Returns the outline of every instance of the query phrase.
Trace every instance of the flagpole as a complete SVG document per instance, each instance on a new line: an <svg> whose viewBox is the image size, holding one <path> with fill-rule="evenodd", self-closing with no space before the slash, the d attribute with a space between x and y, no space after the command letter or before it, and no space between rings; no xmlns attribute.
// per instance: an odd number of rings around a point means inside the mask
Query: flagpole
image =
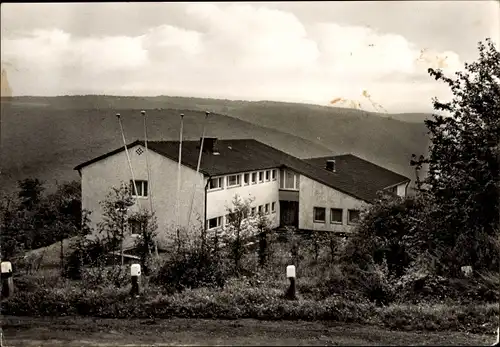
<svg viewBox="0 0 500 347"><path fill-rule="evenodd" d="M146 162L148 182L149 187L148 192L150 204L151 219L154 215L153 200L153 187L151 177L151 172L149 160L148 142L147 129L147 116L146 111L142 110L141 113L143 117L144 139L145 148L146 156ZM157 242L155 238L154 242L155 252L156 257L158 258L158 251ZM149 249L149 244L148 248L150 254L151 252Z"/></svg>
<svg viewBox="0 0 500 347"><path fill-rule="evenodd" d="M198 174L200 169L202 154L204 142L205 133L207 120L210 113L210 112L206 111L203 127L201 140L198 158L197 168L196 170L196 174ZM189 229L191 217L193 205L197 187L197 180L196 178L190 205L188 219L187 224ZM206 221L202 222L206 224Z"/></svg>

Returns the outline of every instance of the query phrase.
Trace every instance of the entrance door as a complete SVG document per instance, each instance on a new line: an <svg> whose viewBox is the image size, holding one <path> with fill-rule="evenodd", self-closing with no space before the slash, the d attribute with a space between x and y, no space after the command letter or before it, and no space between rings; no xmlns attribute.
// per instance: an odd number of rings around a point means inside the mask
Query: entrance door
<svg viewBox="0 0 500 347"><path fill-rule="evenodd" d="M298 219L299 203L296 201L280 201L280 226L284 227L285 226L289 226L298 227Z"/></svg>

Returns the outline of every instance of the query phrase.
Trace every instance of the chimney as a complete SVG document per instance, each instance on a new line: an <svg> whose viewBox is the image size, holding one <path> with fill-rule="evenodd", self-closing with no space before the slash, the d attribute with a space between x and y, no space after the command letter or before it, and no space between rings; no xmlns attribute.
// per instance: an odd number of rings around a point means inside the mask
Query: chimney
<svg viewBox="0 0 500 347"><path fill-rule="evenodd" d="M214 154L218 154L219 153L216 145L217 143L217 138L211 137L205 137L204 139L203 148L203 152ZM201 138L200 140L200 146L201 144Z"/></svg>
<svg viewBox="0 0 500 347"><path fill-rule="evenodd" d="M336 170L335 159L330 159L326 161L326 168L327 170L332 172L336 172Z"/></svg>

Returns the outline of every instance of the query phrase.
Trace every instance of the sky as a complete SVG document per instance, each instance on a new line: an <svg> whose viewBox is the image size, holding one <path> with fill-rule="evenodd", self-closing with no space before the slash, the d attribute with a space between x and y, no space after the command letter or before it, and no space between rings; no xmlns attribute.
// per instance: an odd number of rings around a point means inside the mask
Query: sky
<svg viewBox="0 0 500 347"><path fill-rule="evenodd" d="M464 63L476 60L478 56L477 44L489 36L498 45L500 37L500 12L499 1L396 1L208 3L59 3L55 4L31 3L27 4L5 3L1 5L1 64L13 95L32 95L43 96L97 94L146 96L165 95L247 100L269 100L352 107L389 112L431 112L433 96L446 101L450 96L448 87L428 76L427 68L442 68L447 75L463 69Z"/></svg>

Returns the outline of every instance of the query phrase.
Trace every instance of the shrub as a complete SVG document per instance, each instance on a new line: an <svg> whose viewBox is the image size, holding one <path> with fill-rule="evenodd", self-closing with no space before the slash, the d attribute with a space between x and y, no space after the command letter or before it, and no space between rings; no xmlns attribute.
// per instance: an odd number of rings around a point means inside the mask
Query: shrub
<svg viewBox="0 0 500 347"><path fill-rule="evenodd" d="M49 270L41 270L37 274L33 274L18 276L14 275L14 283L16 292L34 292L41 288L59 288L68 285L69 281L61 277L57 269L51 269Z"/></svg>
<svg viewBox="0 0 500 347"><path fill-rule="evenodd" d="M364 297L380 306L389 304L390 302L394 300L394 290L390 283L390 280L386 264L384 263L381 265L373 264L369 266L367 270L364 270L355 265L344 265L342 268L349 284L349 287L360 292Z"/></svg>
<svg viewBox="0 0 500 347"><path fill-rule="evenodd" d="M202 253L198 249L194 249L166 261L159 270L157 274L152 279L152 283L160 285L171 291L181 291L187 288L193 289L205 286L223 288L228 273L222 260L206 253Z"/></svg>
<svg viewBox="0 0 500 347"><path fill-rule="evenodd" d="M381 195L377 201L364 213L363 217L354 234L347 242L346 251L342 259L345 262L355 263L365 270L373 262L380 265L385 258L389 272L397 277L402 276L407 268L419 253L418 248L424 240L419 233L419 223L420 213L424 207L422 199L410 197L406 198L394 197L389 197Z"/></svg>
<svg viewBox="0 0 500 347"><path fill-rule="evenodd" d="M71 246L73 250L67 258L65 263L65 267L63 272L63 276L71 279L78 280L82 278L82 270L85 265L95 266L102 266L105 262L105 256L107 249L107 247L104 241L97 239L91 240L84 237L78 237Z"/></svg>
<svg viewBox="0 0 500 347"><path fill-rule="evenodd" d="M498 326L499 322L498 316L499 312L498 304L479 305L475 304L465 305L444 305L395 305L388 307L377 309L377 314L380 324L391 329L406 330L432 330L441 331L445 330L466 331L477 333L483 333L490 332L494 326Z"/></svg>
<svg viewBox="0 0 500 347"><path fill-rule="evenodd" d="M74 287L67 284L55 288L39 287L30 292L18 291L11 297L1 302L2 313L10 315L49 316L83 315L105 318L210 318L225 319L248 318L268 320L322 320L377 324L393 329L408 330L455 330L484 333L498 325L498 304L442 305L392 305L377 308L367 300L354 302L340 296L332 296L325 299L304 298L294 301L284 300L285 280L272 288L263 283L258 286L252 285L251 281L232 278L227 282L223 289L204 288L186 289L181 293L166 294L157 288L144 283L142 293L138 298L130 296L127 286L119 289L111 286L89 289Z"/></svg>
<svg viewBox="0 0 500 347"><path fill-rule="evenodd" d="M83 269L82 274L82 284L84 288L93 288L110 286L118 288L122 288L126 286L130 283L130 271L128 266L98 266L94 267L90 267Z"/></svg>

